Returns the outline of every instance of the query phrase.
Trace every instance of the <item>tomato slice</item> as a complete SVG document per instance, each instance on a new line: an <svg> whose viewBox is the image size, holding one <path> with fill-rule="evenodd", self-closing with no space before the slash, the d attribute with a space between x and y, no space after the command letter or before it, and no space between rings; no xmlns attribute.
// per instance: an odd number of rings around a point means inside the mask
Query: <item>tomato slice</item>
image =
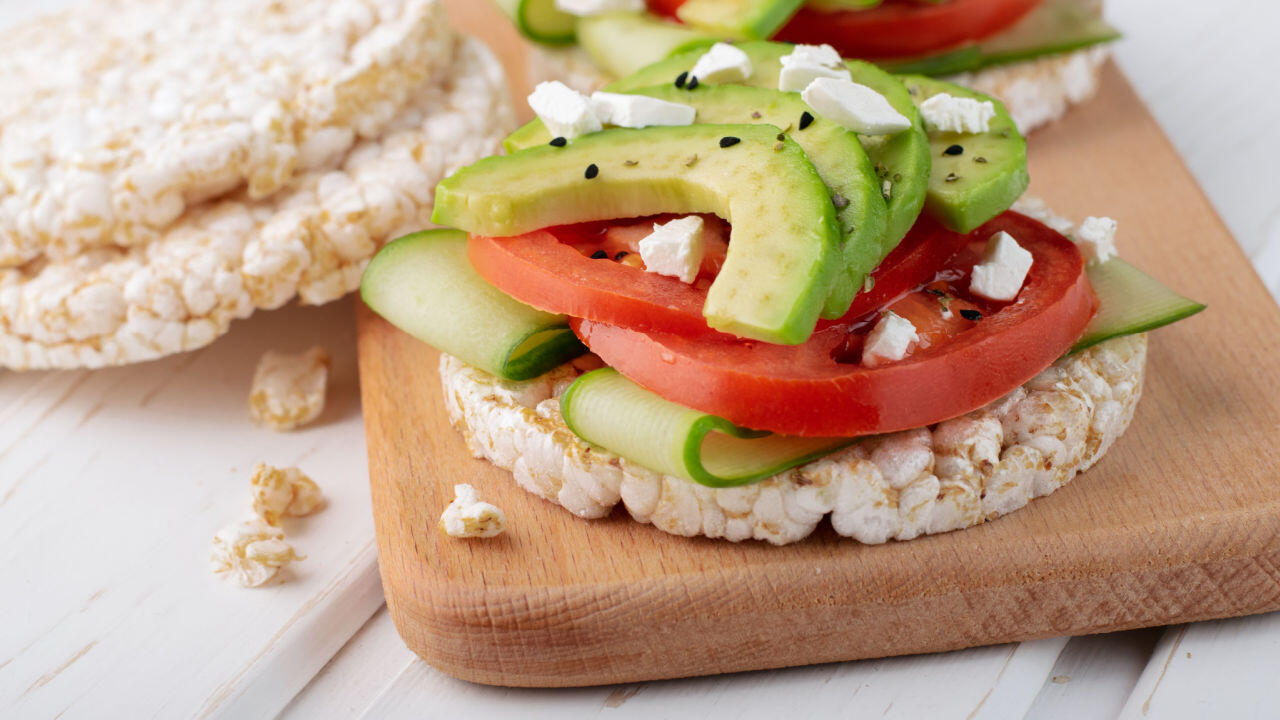
<svg viewBox="0 0 1280 720"><path fill-rule="evenodd" d="M959 318L926 327L925 339L904 360L867 369L855 363L849 338L864 335L875 316L821 327L804 345L785 346L719 337L692 337L669 333L648 333L585 319L570 320L575 332L602 360L639 384L671 400L751 428L801 436L853 436L889 432L932 424L977 409L1017 388L1065 353L1082 333L1098 307L1079 252L1070 241L1033 219L1008 211L973 233L974 245L957 254L940 279L967 305L955 307L980 311L980 319ZM1034 264L1016 301L1004 305L959 297L982 241L1001 229L1011 233L1033 256ZM900 298L889 306L908 315L929 311L911 293L910 308Z"/></svg>
<svg viewBox="0 0 1280 720"><path fill-rule="evenodd" d="M989 37L1014 24L1042 0L950 0L940 3L925 3L906 0L890 0L872 9L820 10L806 5L776 34L775 39L798 43L833 45L844 57L879 59L930 54L964 43ZM649 0L649 7L655 12L672 17L685 0Z"/></svg>
<svg viewBox="0 0 1280 720"><path fill-rule="evenodd" d="M472 263L482 277L516 299L543 310L649 332L672 332L690 336L709 335L730 338L707 327L702 312L707 290L725 258L729 226L716 216L704 216L704 241L707 249L699 276L691 286L675 278L646 273L638 252L638 242L652 230L653 223L666 221L670 216L622 221L597 222L551 228L513 237L499 238L472 236L467 249ZM928 281L968 242L967 236L951 232L923 215L909 233L871 276L870 289L858 294L845 317L851 320L870 313L900 295ZM822 321L820 328L842 321Z"/></svg>

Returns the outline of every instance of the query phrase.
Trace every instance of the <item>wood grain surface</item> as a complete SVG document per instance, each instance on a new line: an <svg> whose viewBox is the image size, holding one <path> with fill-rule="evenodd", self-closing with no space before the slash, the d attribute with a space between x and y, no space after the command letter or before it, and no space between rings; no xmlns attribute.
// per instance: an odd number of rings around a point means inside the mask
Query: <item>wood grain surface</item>
<svg viewBox="0 0 1280 720"><path fill-rule="evenodd" d="M471 458L445 417L432 351L362 309L359 320L359 350L373 501L383 583L392 617L409 647L447 674L487 684L558 686L627 682L912 653L1249 614L1280 608L1280 454L1275 443L1280 435L1280 313L1157 127L1114 66L1107 67L1099 99L1032 139L1032 190L1065 215L1106 214L1121 220L1121 251L1128 259L1210 306L1210 311L1153 335L1146 393L1130 430L1096 468L1057 492L1004 519L971 530L879 546L862 546L824 529L802 544L784 547L672 537L618 513L605 520L587 522L518 489L508 473ZM444 537L434 526L455 482L469 482L507 511L509 533L493 541L460 541Z"/></svg>

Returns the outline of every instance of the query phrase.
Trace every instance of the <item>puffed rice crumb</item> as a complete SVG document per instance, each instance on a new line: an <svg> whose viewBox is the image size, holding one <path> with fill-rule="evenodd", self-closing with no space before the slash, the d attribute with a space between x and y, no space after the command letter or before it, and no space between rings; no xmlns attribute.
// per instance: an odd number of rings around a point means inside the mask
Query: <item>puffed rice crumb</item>
<svg viewBox="0 0 1280 720"><path fill-rule="evenodd" d="M312 421L323 412L330 359L323 347L315 346L301 353L291 354L268 350L262 357L257 366L249 399L250 415L256 423L278 431L292 430Z"/></svg>
<svg viewBox="0 0 1280 720"><path fill-rule="evenodd" d="M218 532L213 539L211 553L211 569L216 574L225 574L244 587L258 587L275 577L281 568L292 562L305 558L296 554L292 546L285 542L283 531L257 518L226 526Z"/></svg>
<svg viewBox="0 0 1280 720"><path fill-rule="evenodd" d="M255 465L251 479L254 514L272 526L279 526L281 517L303 517L315 512L326 502L318 484L296 467L280 469L260 462Z"/></svg>
<svg viewBox="0 0 1280 720"><path fill-rule="evenodd" d="M458 484L454 486L455 498L446 508L440 519L439 526L449 537L464 538L492 538L504 532L506 528L506 520L504 512L496 506L482 500L475 488L468 484Z"/></svg>

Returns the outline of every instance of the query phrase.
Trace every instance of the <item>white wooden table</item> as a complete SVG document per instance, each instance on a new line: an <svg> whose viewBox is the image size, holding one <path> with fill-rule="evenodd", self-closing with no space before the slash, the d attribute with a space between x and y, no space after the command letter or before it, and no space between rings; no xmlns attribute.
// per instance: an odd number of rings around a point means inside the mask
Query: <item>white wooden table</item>
<svg viewBox="0 0 1280 720"><path fill-rule="evenodd" d="M1280 650L1280 614L1074 639L1055 639L951 653L617 687L545 691L493 689L453 680L417 661L401 644L383 606L378 584L353 347L352 306L348 300L323 308L291 309L255 316L209 349L145 365L97 372L0 374L0 718L285 717L291 718L472 716L740 717L1036 718L1280 718L1280 685L1273 676ZM1110 16L1130 37L1116 49L1122 64L1273 291L1280 298L1280 156L1267 121L1280 116L1274 34L1280 27L1280 4L1255 0L1110 0ZM248 509L247 470L259 460L303 466L331 497L326 511L287 525L289 536L307 557L282 584L246 591L212 577L205 566L210 535ZM280 436L253 427L246 418L245 397L255 361L266 348L297 348L322 343L335 357L328 409L317 426ZM71 0L0 0L0 25Z"/></svg>

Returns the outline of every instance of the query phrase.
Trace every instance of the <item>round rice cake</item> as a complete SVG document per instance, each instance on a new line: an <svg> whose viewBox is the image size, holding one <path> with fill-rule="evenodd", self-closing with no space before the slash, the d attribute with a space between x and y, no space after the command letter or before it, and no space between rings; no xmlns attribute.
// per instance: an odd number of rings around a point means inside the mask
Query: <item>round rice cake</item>
<svg viewBox="0 0 1280 720"><path fill-rule="evenodd" d="M0 268L0 365L15 369L98 367L142 361L204 346L227 331L232 320L249 316L255 309L277 308L295 297L308 304L326 303L356 289L369 258L390 238L428 226L435 183L452 170L496 151L515 122L501 66L487 49L474 40L450 41L448 71L409 92L410 102L385 124L380 138L359 140L333 170L313 170L294 175L277 194L258 200L245 191L191 208L149 244L130 247L97 247L60 263L41 258L18 268Z"/></svg>
<svg viewBox="0 0 1280 720"><path fill-rule="evenodd" d="M452 54L452 35L439 0L223 0L213 5L193 0L100 0L14 27L0 36L0 171L0 267L20 265L42 255L68 261L90 247L143 245L161 238L166 229L183 221L186 209L240 188L253 201L287 189L295 174L335 167L357 139L378 137L411 99L416 89L448 67Z"/></svg>
<svg viewBox="0 0 1280 720"><path fill-rule="evenodd" d="M1145 334L1117 338L1061 360L1001 400L963 416L928 427L864 438L842 451L751 485L717 489L652 471L579 439L565 424L559 410L559 396L578 375L600 364L589 355L532 381L510 383L442 354L440 369L447 411L453 425L461 431L472 454L510 471L519 486L584 518L606 517L620 501L633 518L670 534L789 544L806 538L827 515L836 533L870 545L970 527L1021 508L1034 498L1048 495L1097 462L1129 425L1142 391L1147 345Z"/></svg>

